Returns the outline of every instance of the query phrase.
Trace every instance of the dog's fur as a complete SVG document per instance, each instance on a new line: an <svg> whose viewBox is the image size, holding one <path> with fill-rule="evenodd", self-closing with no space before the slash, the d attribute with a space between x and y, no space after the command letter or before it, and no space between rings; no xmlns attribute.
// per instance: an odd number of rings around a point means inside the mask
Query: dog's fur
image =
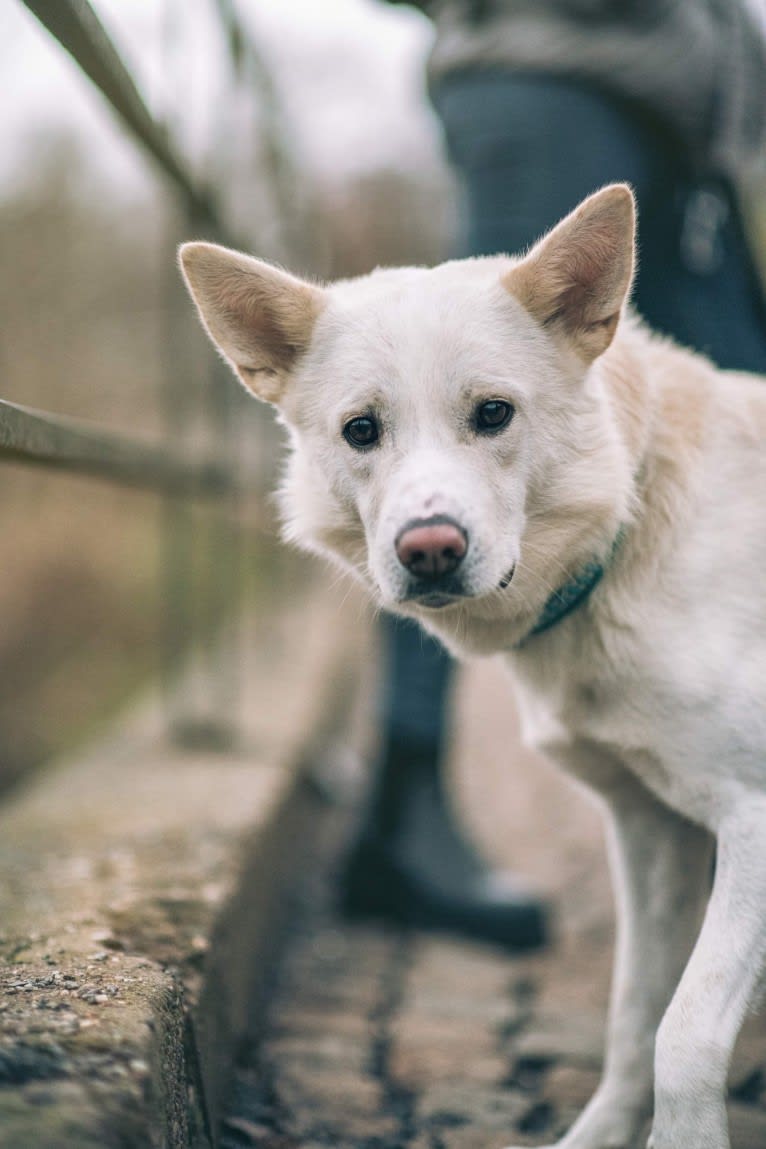
<svg viewBox="0 0 766 1149"><path fill-rule="evenodd" d="M652 335L626 309L634 252L633 200L628 188L616 184L589 198L524 257L480 258L427 269L386 270L325 288L310 284L260 262L207 244L186 244L181 257L190 290L212 337L249 389L279 407L293 446L282 494L287 537L346 566L389 608L416 617L458 654L504 652L513 667L526 737L599 793L610 816L610 840L619 915L619 933L604 1078L560 1149L633 1148L654 1100L653 1149L724 1149L729 1145L724 1097L728 1062L743 1016L754 1001L766 959L766 383L752 376L717 371L707 360ZM431 598L399 561L395 541L408 522L446 515L466 531L469 549L447 596ZM543 634L529 636L548 598L595 559L607 569L588 599ZM512 403L516 413L503 431L484 435L476 429L476 406L494 398ZM353 417L375 417L379 441L363 451L344 440L343 429ZM708 901L713 843L718 847L714 886Z"/></svg>

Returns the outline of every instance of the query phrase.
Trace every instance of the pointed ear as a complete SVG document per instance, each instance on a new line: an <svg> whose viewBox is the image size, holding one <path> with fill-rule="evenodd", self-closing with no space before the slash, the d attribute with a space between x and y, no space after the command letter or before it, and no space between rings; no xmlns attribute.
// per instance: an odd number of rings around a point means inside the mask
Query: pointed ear
<svg viewBox="0 0 766 1149"><path fill-rule="evenodd" d="M502 283L525 307L541 325L563 331L586 362L590 363L610 345L632 280L635 243L635 207L632 193L627 185L615 183L592 195L537 243L530 253L503 276Z"/></svg>
<svg viewBox="0 0 766 1149"><path fill-rule="evenodd" d="M210 243L195 242L181 245L179 259L185 281L207 332L246 386L262 399L277 404L283 393L287 379L299 356L308 347L316 320L324 305L324 293L322 289L255 258Z"/></svg>

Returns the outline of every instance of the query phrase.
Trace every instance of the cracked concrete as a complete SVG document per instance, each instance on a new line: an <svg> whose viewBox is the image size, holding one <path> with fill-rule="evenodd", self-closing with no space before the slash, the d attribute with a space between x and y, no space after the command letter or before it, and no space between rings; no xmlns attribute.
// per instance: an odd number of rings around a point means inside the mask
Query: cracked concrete
<svg viewBox="0 0 766 1149"><path fill-rule="evenodd" d="M337 695L348 695L357 635L338 625L341 596L320 585L299 606L269 620L273 645L250 671L245 687L255 702L243 744L232 753L192 753L168 746L158 709L148 705L109 740L52 768L5 804L0 819L0 1148L16 1149L207 1149L218 1137L220 1094L236 1048L256 1026L289 886L316 820L315 800L299 777L299 763L338 710Z"/></svg>

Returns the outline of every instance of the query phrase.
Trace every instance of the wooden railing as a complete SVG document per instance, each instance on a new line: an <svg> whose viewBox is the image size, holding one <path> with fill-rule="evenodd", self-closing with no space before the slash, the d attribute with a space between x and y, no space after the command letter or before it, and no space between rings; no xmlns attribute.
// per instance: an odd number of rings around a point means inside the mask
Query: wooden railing
<svg viewBox="0 0 766 1149"><path fill-rule="evenodd" d="M244 397L221 364L210 357L210 401L206 406L211 455L177 449L185 423L183 386L169 371L165 398L166 434L160 442L115 434L101 427L0 400L0 460L76 473L132 488L153 490L165 495L164 550L166 656L164 664L172 730L176 738L193 744L228 745L237 735L238 645L234 633L241 604L239 551L242 543L238 502L248 485L238 461L237 441ZM88 0L21 0L104 97L148 163L153 164L176 198L184 218L187 238L203 236L236 246L246 246L222 212L213 189L205 185L184 160L167 127L152 115L129 69ZM241 73L243 54L252 50L228 0L211 0L222 28L232 70ZM202 691L178 691L189 652L202 647L206 684ZM217 513L201 536L192 519L190 503L201 498L213 502ZM188 573L192 558L197 569L204 564L205 602L193 604Z"/></svg>

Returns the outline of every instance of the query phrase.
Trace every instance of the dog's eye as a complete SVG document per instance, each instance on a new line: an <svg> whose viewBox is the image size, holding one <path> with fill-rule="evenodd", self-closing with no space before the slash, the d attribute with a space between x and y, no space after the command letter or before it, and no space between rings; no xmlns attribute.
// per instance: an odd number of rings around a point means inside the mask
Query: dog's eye
<svg viewBox="0 0 766 1149"><path fill-rule="evenodd" d="M379 430L375 419L370 416L359 416L350 420L344 425L343 432L344 437L351 446L357 448L366 448L371 446L379 440Z"/></svg>
<svg viewBox="0 0 766 1149"><path fill-rule="evenodd" d="M514 414L514 407L507 401L495 399L483 402L477 408L475 414L475 424L477 431L489 433L498 431L505 427L511 420Z"/></svg>

